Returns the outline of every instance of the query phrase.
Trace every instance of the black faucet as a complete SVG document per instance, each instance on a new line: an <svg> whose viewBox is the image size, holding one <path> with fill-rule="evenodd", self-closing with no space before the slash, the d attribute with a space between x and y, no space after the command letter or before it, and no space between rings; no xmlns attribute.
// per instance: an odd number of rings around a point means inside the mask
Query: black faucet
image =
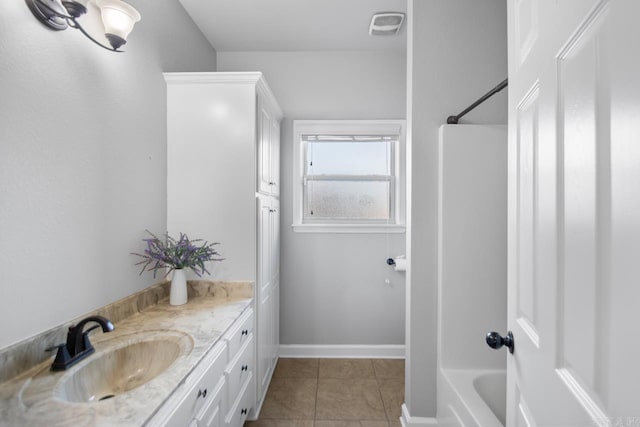
<svg viewBox="0 0 640 427"><path fill-rule="evenodd" d="M47 349L49 351L56 349L58 350L54 361L50 369L56 371L65 370L81 360L92 354L95 350L91 344L88 336L89 332L101 326L104 333L114 331L114 324L104 316L95 316L90 316L82 320L75 326L70 327L67 336L67 342L64 344L60 344ZM99 323L83 332L84 326L90 322Z"/></svg>

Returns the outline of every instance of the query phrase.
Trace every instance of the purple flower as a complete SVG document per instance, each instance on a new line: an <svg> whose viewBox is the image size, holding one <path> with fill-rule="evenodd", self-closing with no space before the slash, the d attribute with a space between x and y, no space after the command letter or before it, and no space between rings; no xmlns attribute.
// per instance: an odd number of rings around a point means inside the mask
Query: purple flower
<svg viewBox="0 0 640 427"><path fill-rule="evenodd" d="M203 239L190 240L185 233L181 233L178 241L165 233L164 239L159 238L148 230L145 231L152 237L142 240L147 243L143 254L137 253L131 253L143 259L135 265L143 265L140 274L145 271L153 271L155 279L157 270L166 268L165 278L173 269L181 269L190 268L200 277L205 273L209 274L209 272L205 267L205 263L209 261L221 261L225 259L216 257L220 255L213 247L220 243L209 243L205 241L201 244L197 245L195 243L203 242Z"/></svg>

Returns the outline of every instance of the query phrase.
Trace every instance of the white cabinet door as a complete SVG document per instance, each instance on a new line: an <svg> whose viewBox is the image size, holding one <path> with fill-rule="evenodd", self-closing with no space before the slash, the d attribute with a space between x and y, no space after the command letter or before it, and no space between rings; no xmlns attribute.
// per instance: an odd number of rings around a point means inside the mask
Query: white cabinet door
<svg viewBox="0 0 640 427"><path fill-rule="evenodd" d="M258 367L259 395L261 398L268 388L272 367L272 338L274 334L273 325L274 300L271 286L269 286L262 295L260 303L261 312L260 319L258 358L259 356Z"/></svg>
<svg viewBox="0 0 640 427"><path fill-rule="evenodd" d="M258 196L258 214L259 218L258 231L259 234L258 239L259 250L258 257L258 281L261 291L266 290L279 275L279 245L280 219L279 204L278 200L271 197Z"/></svg>
<svg viewBox="0 0 640 427"><path fill-rule="evenodd" d="M259 371L259 380L261 384L261 391L266 393L278 357L279 339L279 333L278 329L279 323L279 314L278 310L279 304L279 284L273 282L268 290L263 296L261 303L262 311L261 324L262 344Z"/></svg>
<svg viewBox="0 0 640 427"><path fill-rule="evenodd" d="M509 294L508 321L515 338L515 352L508 356L508 385L507 426L569 427L638 425L640 421L640 377L637 362L640 358L640 344L637 338L637 303L640 299L640 190L640 60L638 55L640 3L636 0L509 0Z"/></svg>
<svg viewBox="0 0 640 427"><path fill-rule="evenodd" d="M270 178L272 183L271 188L271 194L277 197L280 193L280 123L275 118L271 121L270 144Z"/></svg>
<svg viewBox="0 0 640 427"><path fill-rule="evenodd" d="M269 247L270 281L275 281L279 275L279 243L280 215L280 207L279 203L276 199L272 199L269 211L269 235L270 243Z"/></svg>
<svg viewBox="0 0 640 427"><path fill-rule="evenodd" d="M258 191L267 194L271 193L273 185L271 174L271 141L272 119L271 115L262 102L258 97L258 148Z"/></svg>
<svg viewBox="0 0 640 427"><path fill-rule="evenodd" d="M280 207L278 199L272 199L270 213L270 231L269 235L270 241L270 291L271 295L270 310L270 328L271 332L268 338L268 350L270 359L269 363L270 369L274 369L277 361L277 357L279 345L279 252Z"/></svg>
<svg viewBox="0 0 640 427"><path fill-rule="evenodd" d="M280 175L279 171L280 165L280 124L277 118L267 108L260 97L258 99L258 151L258 191L264 194L279 196L280 188Z"/></svg>
<svg viewBox="0 0 640 427"><path fill-rule="evenodd" d="M279 297L280 290L279 281L279 277L275 277L273 284L272 296L273 302L271 323L272 321L271 349L270 353L271 359L271 364L274 370L278 359L279 347L279 306L280 308Z"/></svg>
<svg viewBox="0 0 640 427"><path fill-rule="evenodd" d="M272 276L271 269L271 226L270 221L272 216L271 209L270 198L261 195L258 199L258 282L258 286L261 293L269 285Z"/></svg>
<svg viewBox="0 0 640 427"><path fill-rule="evenodd" d="M257 367L258 399L262 398L268 386L277 358L279 343L279 288L278 284L279 256L279 201L271 196L258 196L259 221L258 228L260 250L258 256L259 271L258 286L260 290L259 298L258 319L257 354Z"/></svg>

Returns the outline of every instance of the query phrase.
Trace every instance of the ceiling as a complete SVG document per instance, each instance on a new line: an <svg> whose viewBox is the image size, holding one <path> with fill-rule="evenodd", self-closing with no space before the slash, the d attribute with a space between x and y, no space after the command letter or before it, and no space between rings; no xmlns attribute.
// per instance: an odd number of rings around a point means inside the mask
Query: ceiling
<svg viewBox="0 0 640 427"><path fill-rule="evenodd" d="M406 31L404 27L397 36L368 36L368 30L370 21L373 14L381 12L406 12L406 0L180 0L180 2L215 49L222 52L229 51L337 51L368 50L406 50Z"/></svg>

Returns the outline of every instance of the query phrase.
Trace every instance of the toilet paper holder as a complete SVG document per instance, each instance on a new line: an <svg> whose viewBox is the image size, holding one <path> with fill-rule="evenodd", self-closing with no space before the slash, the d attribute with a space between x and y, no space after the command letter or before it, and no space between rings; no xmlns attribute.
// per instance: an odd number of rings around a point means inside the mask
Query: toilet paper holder
<svg viewBox="0 0 640 427"><path fill-rule="evenodd" d="M386 261L387 265L393 267L395 271L397 271L401 272L406 271L407 266L406 259L405 255L400 255L393 258L389 257Z"/></svg>

